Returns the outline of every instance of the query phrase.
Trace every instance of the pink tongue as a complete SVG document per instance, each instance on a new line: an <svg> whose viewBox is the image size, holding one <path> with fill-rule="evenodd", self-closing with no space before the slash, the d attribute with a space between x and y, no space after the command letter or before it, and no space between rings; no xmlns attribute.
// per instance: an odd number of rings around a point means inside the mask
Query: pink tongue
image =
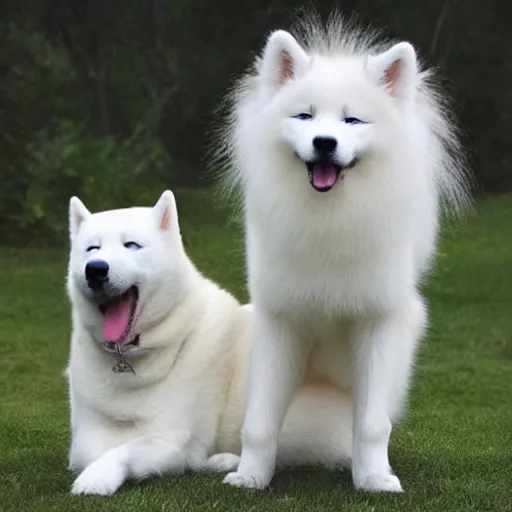
<svg viewBox="0 0 512 512"><path fill-rule="evenodd" d="M128 330L132 309L132 305L134 298L132 294L130 294L109 307L105 313L104 317L103 332L104 341L112 343L118 343L122 341L124 333Z"/></svg>
<svg viewBox="0 0 512 512"><path fill-rule="evenodd" d="M312 178L314 186L318 188L323 188L332 187L336 183L337 175L337 171L334 165L317 163L313 166L312 173Z"/></svg>

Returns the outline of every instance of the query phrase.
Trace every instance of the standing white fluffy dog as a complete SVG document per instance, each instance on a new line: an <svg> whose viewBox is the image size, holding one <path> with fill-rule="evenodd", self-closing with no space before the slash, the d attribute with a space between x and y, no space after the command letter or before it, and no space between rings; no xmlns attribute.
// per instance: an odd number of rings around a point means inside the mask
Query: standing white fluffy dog
<svg viewBox="0 0 512 512"><path fill-rule="evenodd" d="M186 255L181 240L174 195L166 190L153 208L132 208L90 213L77 197L69 203L71 245L68 280L73 316L71 351L68 369L72 434L69 467L81 473L73 484L73 494L112 495L127 480L140 480L152 475L204 470L227 471L236 468L240 451L240 432L243 419L250 344L251 306L240 306L235 298L201 275ZM349 395L327 383L310 380L295 395L279 440L278 463L285 465L315 464L337 466L347 462L350 456L352 409Z"/></svg>
<svg viewBox="0 0 512 512"><path fill-rule="evenodd" d="M389 466L388 447L393 423L399 416L406 397L415 351L427 325L427 311L417 286L434 259L440 206L443 197L459 210L468 200L462 153L443 100L430 84L430 73L419 71L415 49L407 42L379 47L372 42L372 35L333 19L325 30L312 23L305 30L301 45L290 33L280 30L271 34L255 66L235 89L230 120L221 135L224 143L221 157L227 157L233 173L228 174L228 185L240 185L243 192L249 284L254 310L253 339L241 460L237 471L226 475L226 484L261 489L268 485L274 472L279 432L297 386L303 378L321 378L352 393L354 404L352 451L352 475L355 488L373 491L402 492L402 485Z"/></svg>

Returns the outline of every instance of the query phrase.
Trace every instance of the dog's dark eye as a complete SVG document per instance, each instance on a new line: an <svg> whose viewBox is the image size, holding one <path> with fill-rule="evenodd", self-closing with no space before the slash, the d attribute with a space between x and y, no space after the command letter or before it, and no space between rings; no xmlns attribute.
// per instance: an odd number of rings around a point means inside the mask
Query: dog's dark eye
<svg viewBox="0 0 512 512"><path fill-rule="evenodd" d="M136 250L141 249L141 245L133 241L129 241L129 242L124 243L124 247L130 250Z"/></svg>
<svg viewBox="0 0 512 512"><path fill-rule="evenodd" d="M364 122L359 119L354 117L347 117L343 119L343 121L344 123L352 125L358 124L362 124Z"/></svg>
<svg viewBox="0 0 512 512"><path fill-rule="evenodd" d="M311 113L304 112L294 116L296 119L303 120L311 120L313 117Z"/></svg>
<svg viewBox="0 0 512 512"><path fill-rule="evenodd" d="M93 245L89 246L86 250L86 252L90 252L94 250L99 250L100 248L100 246L96 245Z"/></svg>

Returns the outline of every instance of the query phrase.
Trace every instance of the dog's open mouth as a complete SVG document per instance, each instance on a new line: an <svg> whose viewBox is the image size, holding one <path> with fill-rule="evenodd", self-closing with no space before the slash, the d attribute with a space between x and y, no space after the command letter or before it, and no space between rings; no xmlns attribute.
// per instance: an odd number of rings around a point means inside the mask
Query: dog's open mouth
<svg viewBox="0 0 512 512"><path fill-rule="evenodd" d="M327 192L336 185L340 178L343 179L345 172L345 170L353 167L357 164L357 160L355 157L348 165L344 166L331 162L318 161L314 162L305 162L308 170L308 176L310 184L312 185L314 189L320 192Z"/></svg>
<svg viewBox="0 0 512 512"><path fill-rule="evenodd" d="M101 303L99 307L104 316L103 325L103 339L108 343L123 345L130 334L134 323L138 307L139 295L138 287L133 286L125 293L120 296L109 298ZM138 337L134 339L137 341Z"/></svg>
<svg viewBox="0 0 512 512"><path fill-rule="evenodd" d="M316 162L306 163L308 170L309 183L319 192L325 192L331 189L337 182L341 174L341 166L330 163Z"/></svg>

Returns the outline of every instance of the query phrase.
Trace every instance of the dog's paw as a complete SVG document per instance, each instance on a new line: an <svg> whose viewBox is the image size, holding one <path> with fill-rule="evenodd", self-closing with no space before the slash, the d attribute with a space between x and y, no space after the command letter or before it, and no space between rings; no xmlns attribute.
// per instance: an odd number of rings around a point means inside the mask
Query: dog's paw
<svg viewBox="0 0 512 512"><path fill-rule="evenodd" d="M237 469L240 459L241 458L237 455L229 453L220 453L212 456L207 460L206 469L211 471L218 472L223 472L234 471Z"/></svg>
<svg viewBox="0 0 512 512"><path fill-rule="evenodd" d="M119 487L124 483L125 475L122 466L114 461L105 460L104 462L101 458L90 464L77 478L73 484L71 492L74 494L79 494L109 496L115 493Z"/></svg>
<svg viewBox="0 0 512 512"><path fill-rule="evenodd" d="M384 492L399 493L403 492L402 486L398 477L392 474L371 474L364 479L362 483L355 486L360 489L371 492Z"/></svg>
<svg viewBox="0 0 512 512"><path fill-rule="evenodd" d="M267 482L263 479L258 477L257 475L238 472L231 472L224 478L223 483L236 487L241 487L251 489L255 489L262 490L267 486Z"/></svg>

